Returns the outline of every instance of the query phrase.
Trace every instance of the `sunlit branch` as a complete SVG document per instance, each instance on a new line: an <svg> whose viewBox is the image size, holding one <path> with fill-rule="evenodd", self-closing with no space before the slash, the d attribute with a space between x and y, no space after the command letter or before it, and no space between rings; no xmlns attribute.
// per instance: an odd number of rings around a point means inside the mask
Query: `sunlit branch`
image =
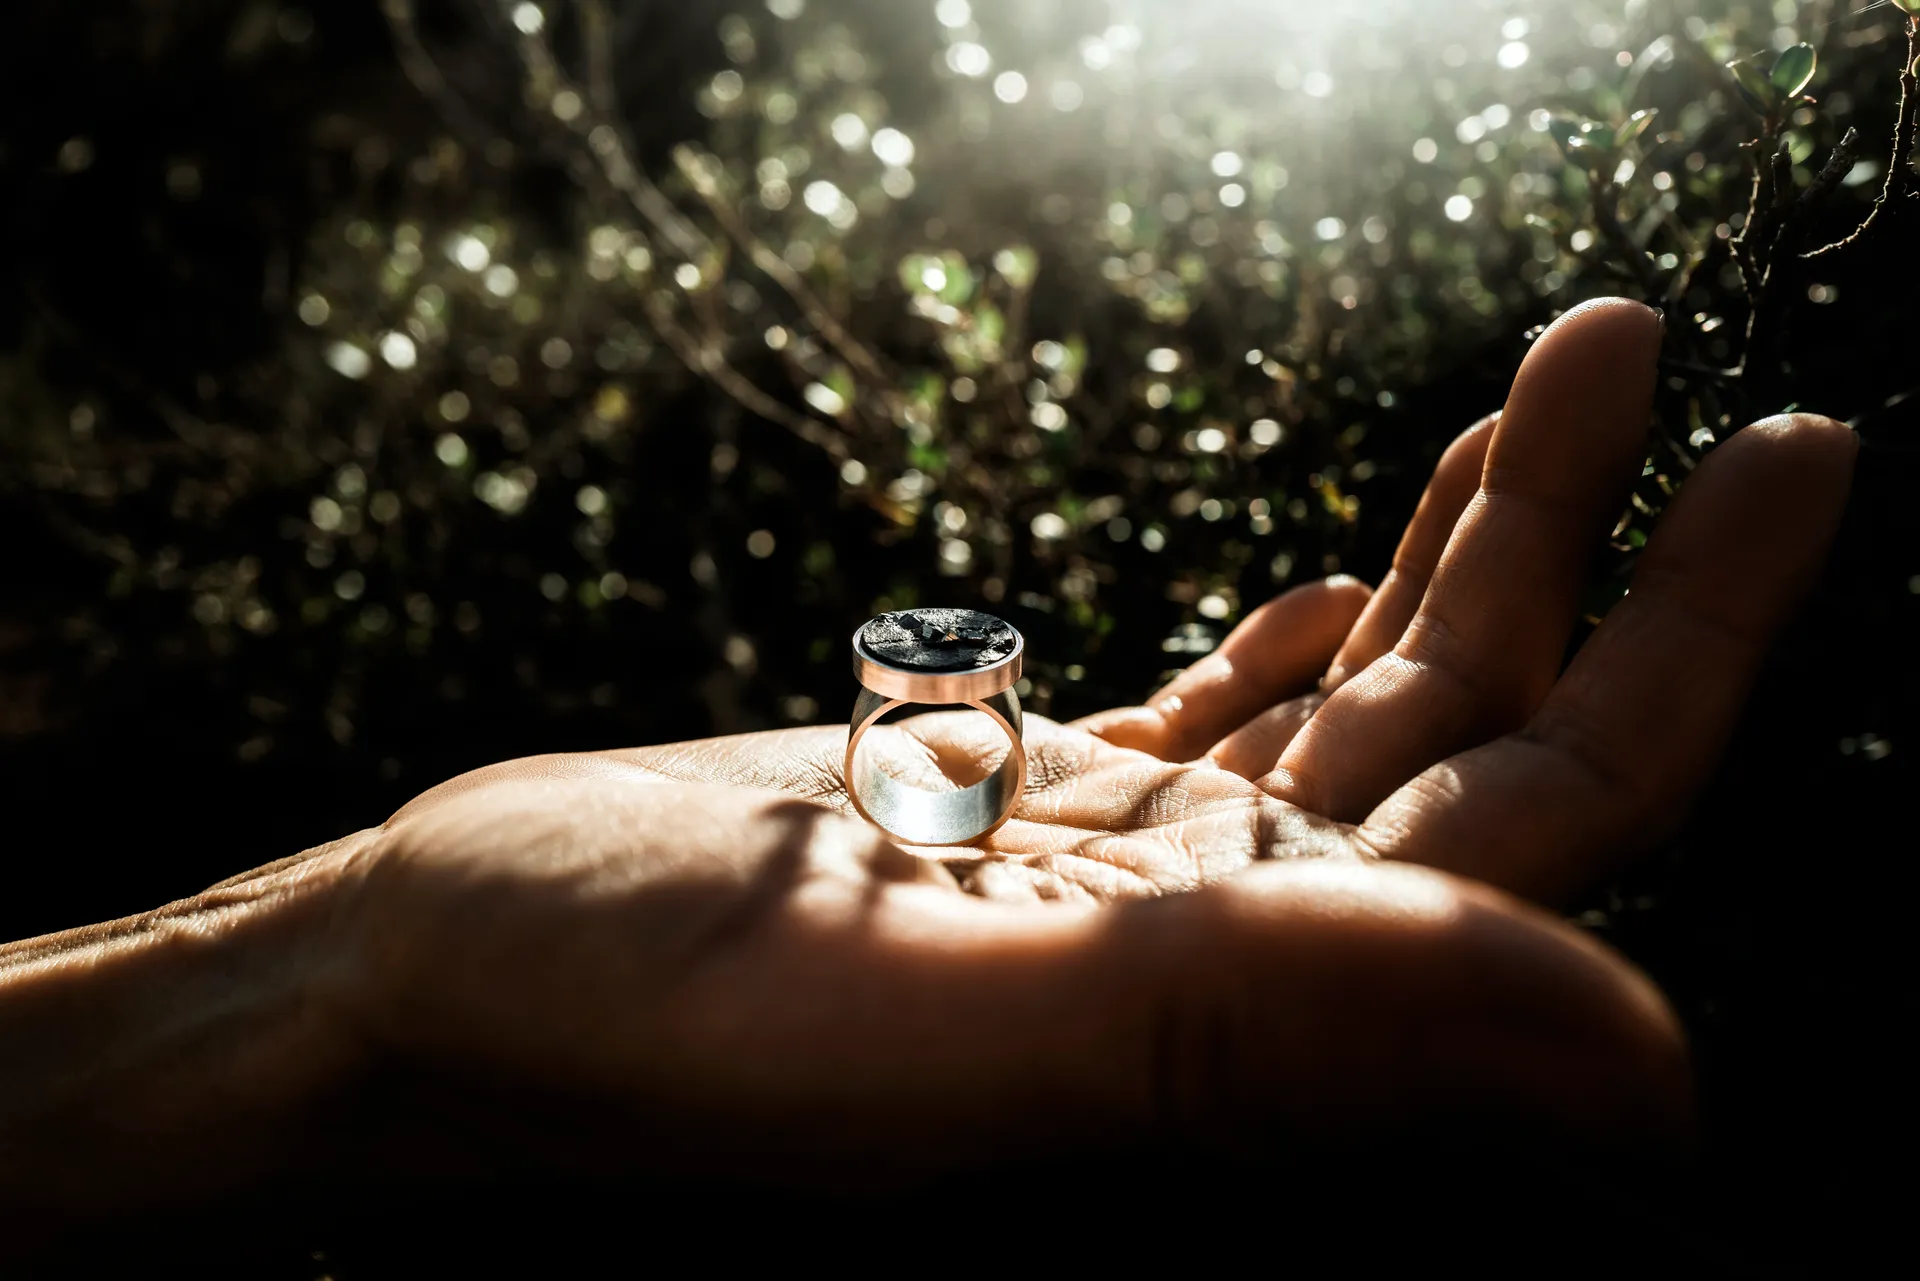
<svg viewBox="0 0 1920 1281"><path fill-rule="evenodd" d="M706 160L683 145L674 149L675 163L721 227L753 264L784 290L819 334L856 372L883 388L892 384L875 355L848 332L788 262L749 229L734 207L728 202Z"/></svg>
<svg viewBox="0 0 1920 1281"><path fill-rule="evenodd" d="M436 107L446 121L470 146L479 147L494 133L448 82L426 46L419 32L414 0L382 0L381 8L394 39L396 54L403 73L418 92Z"/></svg>
<svg viewBox="0 0 1920 1281"><path fill-rule="evenodd" d="M683 149L676 149L676 163L726 234L751 261L790 297L806 319L857 373L876 384L887 385L890 381L873 353L852 336L784 258L751 233L735 209L720 198L716 185L700 165L690 164ZM590 99L604 123L618 132L619 109L612 55L612 22L604 0L575 0L583 21ZM639 174L629 159L626 166Z"/></svg>
<svg viewBox="0 0 1920 1281"><path fill-rule="evenodd" d="M1600 185L1594 192L1593 207L1599 229L1620 256L1635 281L1644 291L1650 302L1661 297L1663 292L1658 274L1650 257L1636 242L1619 219L1617 205L1617 189L1611 182Z"/></svg>
<svg viewBox="0 0 1920 1281"><path fill-rule="evenodd" d="M585 142L607 181L624 196L661 237L688 260L699 263L713 250L712 241L684 218L634 161L616 122L601 117L562 68L543 35L516 31L515 44L532 85L550 88L553 94L571 93L583 108L562 122Z"/></svg>
<svg viewBox="0 0 1920 1281"><path fill-rule="evenodd" d="M1920 112L1920 86L1916 85L1914 66L1920 59L1920 17L1910 16L1907 21L1907 43L1900 77L1901 97L1888 169L1880 195L1862 223L1846 237L1806 253L1803 257L1811 259L1846 248L1866 235L1889 206L1906 198L1913 187L1912 164L1916 130L1916 114Z"/></svg>
<svg viewBox="0 0 1920 1281"><path fill-rule="evenodd" d="M564 123L585 142L601 176L631 204L662 238L698 267L708 262L715 251L712 241L679 214L670 201L637 166L615 120L615 91L611 68L611 24L604 7L591 0L582 0L583 15L589 28L589 74L594 82L580 112ZM744 408L779 425L840 461L849 455L845 440L820 422L779 402L726 361L710 335L702 339L686 329L657 298L645 297L642 304L657 332L689 369L708 379ZM531 84L581 96L540 33L518 32L516 45Z"/></svg>
<svg viewBox="0 0 1920 1281"><path fill-rule="evenodd" d="M806 442L819 448L839 462L850 456L846 441L816 420L791 409L762 390L732 366L716 350L698 340L674 319L669 309L656 298L646 297L642 302L652 324L687 367L710 380L745 409L787 429Z"/></svg>
<svg viewBox="0 0 1920 1281"><path fill-rule="evenodd" d="M1739 233L1729 244L1740 271L1744 288L1750 300L1758 296L1763 269L1755 250L1756 234L1773 209L1773 185L1776 174L1772 159L1778 145L1779 129L1777 119L1769 116L1761 137L1741 144L1740 149L1746 156L1752 171L1747 207ZM1765 243L1762 236L1757 243Z"/></svg>
<svg viewBox="0 0 1920 1281"><path fill-rule="evenodd" d="M1734 379L1744 379L1755 366L1756 347L1762 336L1774 330L1782 277L1808 256L1796 256L1796 247L1812 214L1830 196L1851 169L1857 154L1858 131L1849 127L1805 192L1795 197L1790 158L1783 159L1784 152L1775 152L1769 165L1756 165L1756 197L1748 207L1759 210L1742 233L1747 239L1759 231L1758 246L1736 255L1748 284L1750 307L1740 366L1725 372Z"/></svg>
<svg viewBox="0 0 1920 1281"><path fill-rule="evenodd" d="M619 100L613 66L613 25L611 16L603 0L576 0L576 7L581 16L590 100L595 110L609 123L619 120Z"/></svg>

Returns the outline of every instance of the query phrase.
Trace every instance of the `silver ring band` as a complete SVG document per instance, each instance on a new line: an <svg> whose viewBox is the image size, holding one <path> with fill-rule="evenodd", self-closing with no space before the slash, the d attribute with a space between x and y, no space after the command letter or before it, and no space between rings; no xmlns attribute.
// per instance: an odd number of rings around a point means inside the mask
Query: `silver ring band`
<svg viewBox="0 0 1920 1281"><path fill-rule="evenodd" d="M1010 818L1025 788L1027 764L1023 741L1023 714L1015 686L1021 675L1024 642L1012 627L989 616L954 610L921 610L881 616L854 635L854 672L862 687L853 711L844 768L849 796L860 815L901 843L926 846L964 845L990 835ZM905 705L946 705L963 704L988 716L1008 737L1008 755L992 775L968 788L928 792L887 775L869 753L860 755L861 742L883 714ZM897 644L875 646L876 634L892 638ZM945 642L955 654L933 653ZM902 632L900 619L914 630Z"/></svg>

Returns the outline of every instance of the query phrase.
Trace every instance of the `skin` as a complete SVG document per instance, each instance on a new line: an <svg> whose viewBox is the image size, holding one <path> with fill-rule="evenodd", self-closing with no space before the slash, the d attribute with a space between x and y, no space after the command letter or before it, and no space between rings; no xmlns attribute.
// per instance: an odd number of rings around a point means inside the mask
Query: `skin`
<svg viewBox="0 0 1920 1281"><path fill-rule="evenodd" d="M840 775L844 726L510 762L435 787L378 828L275 864L146 917L0 948L0 1218L45 1233L82 1216L211 1204L296 1168L401 1185L540 1170L736 1175L805 1187L891 1185L1001 1162L1162 1145L1239 1155L1391 1137L1439 1122L1528 1134L1541 1143L1641 1151L1685 1144L1692 1120L1687 1050L1672 1011L1645 977L1551 912L1662 840L1714 766L1772 637L1818 571L1846 500L1856 443L1844 426L1808 415L1766 421L1733 436L1705 461L1660 525L1629 594L1563 673L1579 590L1642 460L1661 328L1645 307L1609 300L1569 312L1530 351L1504 412L1472 427L1447 451L1380 590L1339 578L1283 594L1148 704L1069 725L1029 719L1030 789L1013 820L978 848L901 849L853 816ZM970 714L932 714L873 733L889 769L925 786L964 786L990 765L994 732Z"/></svg>

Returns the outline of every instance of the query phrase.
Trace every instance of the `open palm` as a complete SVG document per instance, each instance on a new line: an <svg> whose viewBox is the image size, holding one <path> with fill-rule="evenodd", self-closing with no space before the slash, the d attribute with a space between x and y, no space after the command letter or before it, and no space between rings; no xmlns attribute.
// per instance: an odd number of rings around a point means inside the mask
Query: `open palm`
<svg viewBox="0 0 1920 1281"><path fill-rule="evenodd" d="M1845 427L1803 416L1743 430L1704 462L1649 544L1630 592L1569 667L1563 661L1585 575L1642 462L1660 325L1643 307L1607 302L1565 316L1530 353L1504 413L1473 427L1450 447L1379 591L1336 578L1274 600L1150 703L1066 726L1029 718L1030 786L1013 819L978 847L901 850L852 817L840 768L847 731L828 727L506 764L453 781L406 807L356 858L382 985L364 1005L368 1038L422 1062L482 1065L522 1088L589 1103L567 1130L568 1154L599 1151L608 1125L637 1124L672 1162L846 1170L949 1169L979 1160L1140 1140L1239 1145L1338 1137L1454 1114L1494 1116L1610 1142L1673 1134L1686 1125L1685 1053L1671 1011L1630 966L1537 908L1581 891L1667 834L1715 763L1772 636L1820 565L1845 500L1855 449ZM988 768L997 732L979 716L940 712L884 728L869 739L891 773L926 787L964 786Z"/></svg>

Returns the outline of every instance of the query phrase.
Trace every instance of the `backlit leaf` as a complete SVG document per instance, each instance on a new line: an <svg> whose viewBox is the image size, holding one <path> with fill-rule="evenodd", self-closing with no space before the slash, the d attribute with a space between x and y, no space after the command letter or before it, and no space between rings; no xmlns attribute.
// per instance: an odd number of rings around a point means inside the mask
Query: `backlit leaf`
<svg viewBox="0 0 1920 1281"><path fill-rule="evenodd" d="M1617 148L1623 147L1640 137L1651 125L1658 112L1654 108L1636 112L1614 132L1613 145Z"/></svg>
<svg viewBox="0 0 1920 1281"><path fill-rule="evenodd" d="M1809 44L1802 42L1789 47L1780 54L1773 66L1770 77L1773 88L1786 100L1797 98L1805 89L1814 76L1817 58L1814 48Z"/></svg>
<svg viewBox="0 0 1920 1281"><path fill-rule="evenodd" d="M1776 93L1770 81L1750 60L1743 59L1730 62L1726 65L1742 97L1752 109L1763 115L1769 114L1774 107Z"/></svg>

